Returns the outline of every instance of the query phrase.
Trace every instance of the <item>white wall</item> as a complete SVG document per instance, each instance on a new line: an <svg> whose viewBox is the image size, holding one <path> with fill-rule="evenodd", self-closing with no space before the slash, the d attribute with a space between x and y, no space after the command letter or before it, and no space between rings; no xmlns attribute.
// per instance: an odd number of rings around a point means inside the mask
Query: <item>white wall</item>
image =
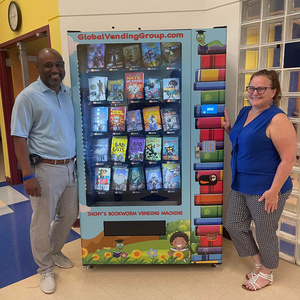
<svg viewBox="0 0 300 300"><path fill-rule="evenodd" d="M150 5L148 1L134 0L130 2L121 0L116 0L103 3L105 1L93 0L61 0L59 3L59 9L62 43L62 53L66 63L66 70L69 70L67 30L78 31L129 31L141 29L144 30L155 30L209 28L220 26L227 26L227 39L226 104L231 120L235 120L237 107L237 88L239 47L240 31L240 1L226 0L192 0L180 1L152 0ZM231 145L227 136L225 137L224 198L225 204L230 189L231 175L229 163L230 159ZM68 71L65 80L66 84L70 84L70 76Z"/></svg>

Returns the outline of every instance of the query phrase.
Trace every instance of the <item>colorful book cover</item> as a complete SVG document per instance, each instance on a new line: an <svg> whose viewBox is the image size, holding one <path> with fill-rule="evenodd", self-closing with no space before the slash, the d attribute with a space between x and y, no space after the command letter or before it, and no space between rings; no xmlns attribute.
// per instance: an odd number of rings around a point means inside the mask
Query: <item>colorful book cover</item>
<svg viewBox="0 0 300 300"><path fill-rule="evenodd" d="M128 153L128 157L130 161L139 161L139 162L144 160L145 141L145 138L143 137L130 137L129 140Z"/></svg>
<svg viewBox="0 0 300 300"><path fill-rule="evenodd" d="M154 106L150 107L147 107L143 108L143 115L144 121L145 131L155 131L160 130L162 129L161 122L160 111L159 106Z"/></svg>
<svg viewBox="0 0 300 300"><path fill-rule="evenodd" d="M212 81L210 82L195 82L194 85L194 90L225 90L226 81Z"/></svg>
<svg viewBox="0 0 300 300"><path fill-rule="evenodd" d="M125 92L126 98L127 100L142 99L144 98L144 73L142 72L132 72L130 73L125 73Z"/></svg>
<svg viewBox="0 0 300 300"><path fill-rule="evenodd" d="M163 180L163 185L164 189L173 190L179 189L181 185L180 170L180 164L176 163L169 163L167 164L162 164Z"/></svg>
<svg viewBox="0 0 300 300"><path fill-rule="evenodd" d="M223 181L223 170L200 170L195 173L195 180L201 185L215 185L217 181Z"/></svg>
<svg viewBox="0 0 300 300"><path fill-rule="evenodd" d="M161 44L162 64L163 67L177 67L180 65L181 59L181 43L179 42L162 42Z"/></svg>
<svg viewBox="0 0 300 300"><path fill-rule="evenodd" d="M218 182L214 185L200 185L200 194L219 194L223 193L223 181L216 181Z"/></svg>
<svg viewBox="0 0 300 300"><path fill-rule="evenodd" d="M195 194L194 197L194 205L214 205L223 204L223 194L205 194L201 195L199 194Z"/></svg>
<svg viewBox="0 0 300 300"><path fill-rule="evenodd" d="M123 55L122 46L117 44L108 44L106 45L105 54L105 64L107 69L114 68L123 68L124 66L123 59Z"/></svg>
<svg viewBox="0 0 300 300"><path fill-rule="evenodd" d="M145 188L145 180L144 171L142 166L134 166L129 169L129 190L131 191L144 190Z"/></svg>
<svg viewBox="0 0 300 300"><path fill-rule="evenodd" d="M147 77L149 78L145 78L145 87L144 85L145 93L145 99L148 100L156 100L161 99L161 82L158 77Z"/></svg>
<svg viewBox="0 0 300 300"><path fill-rule="evenodd" d="M159 136L146 136L145 145L145 159L149 161L160 161L161 159L161 154L162 138Z"/></svg>
<svg viewBox="0 0 300 300"><path fill-rule="evenodd" d="M114 136L112 137L111 152L111 157L112 161L119 162L125 162L126 157L127 145L127 136Z"/></svg>
<svg viewBox="0 0 300 300"><path fill-rule="evenodd" d="M109 117L109 131L125 131L125 124L126 110L126 106L112 106L111 108L110 106Z"/></svg>
<svg viewBox="0 0 300 300"><path fill-rule="evenodd" d="M211 206L204 205L206 206L200 206L201 218L209 218L222 217L223 215L223 205L209 205Z"/></svg>
<svg viewBox="0 0 300 300"><path fill-rule="evenodd" d="M103 162L108 161L109 149L109 142L110 138L102 138L100 139L94 139L93 146L93 153L94 161L99 162Z"/></svg>
<svg viewBox="0 0 300 300"><path fill-rule="evenodd" d="M92 107L91 112L91 130L94 132L107 132L108 114L108 107Z"/></svg>
<svg viewBox="0 0 300 300"><path fill-rule="evenodd" d="M140 109L136 110L128 111L126 117L127 127L127 131L130 132L134 132L143 130L142 120L141 113Z"/></svg>
<svg viewBox="0 0 300 300"><path fill-rule="evenodd" d="M218 128L216 129L204 129L200 130L200 142L207 140L215 140L216 142L220 141L224 141L224 129L220 129Z"/></svg>
<svg viewBox="0 0 300 300"><path fill-rule="evenodd" d="M142 66L142 63L141 52L139 44L133 44L135 45L131 45L123 47L123 53L125 68L137 68Z"/></svg>
<svg viewBox="0 0 300 300"><path fill-rule="evenodd" d="M201 91L201 104L224 104L225 102L225 90L205 90Z"/></svg>
<svg viewBox="0 0 300 300"><path fill-rule="evenodd" d="M163 155L163 160L178 160L179 158L179 151L178 136L163 136L163 143L162 147Z"/></svg>
<svg viewBox="0 0 300 300"><path fill-rule="evenodd" d="M92 77L88 79L89 87L89 100L92 101L105 101L106 99L106 94L107 82L108 78L106 77L102 77L98 76L96 77Z"/></svg>
<svg viewBox="0 0 300 300"><path fill-rule="evenodd" d="M201 151L200 156L201 163L202 162L223 162L224 155L224 151L223 149L221 150L216 150L213 152L205 152Z"/></svg>
<svg viewBox="0 0 300 300"><path fill-rule="evenodd" d="M201 226L196 226L196 234L197 236L201 236L206 235L212 233L218 234L222 234L223 232L223 226L221 225L199 225Z"/></svg>
<svg viewBox="0 0 300 300"><path fill-rule="evenodd" d="M201 55L200 61L201 69L225 69L226 67L226 54L217 54L213 55L213 54L211 55Z"/></svg>
<svg viewBox="0 0 300 300"><path fill-rule="evenodd" d="M180 87L180 83L179 78L164 78L163 81L163 99L165 100L180 99L181 94Z"/></svg>
<svg viewBox="0 0 300 300"><path fill-rule="evenodd" d="M207 129L212 128L210 129L217 128L223 128L224 117L202 117L200 118L196 118L195 121L195 128L198 129Z"/></svg>
<svg viewBox="0 0 300 300"><path fill-rule="evenodd" d="M90 68L104 68L104 58L105 48L104 44L89 44L87 48L87 67Z"/></svg>
<svg viewBox="0 0 300 300"><path fill-rule="evenodd" d="M211 233L200 237L200 247L220 247L222 246L223 236L216 233Z"/></svg>
<svg viewBox="0 0 300 300"><path fill-rule="evenodd" d="M145 171L146 181L147 190L157 190L162 188L162 179L161 170L160 166L156 166L152 167L145 167Z"/></svg>
<svg viewBox="0 0 300 300"><path fill-rule="evenodd" d="M115 191L125 191L127 190L128 174L129 171L127 166L113 166L112 169L113 169L112 184L112 189Z"/></svg>
<svg viewBox="0 0 300 300"><path fill-rule="evenodd" d="M98 191L109 191L111 175L111 169L108 167L96 167L95 170L95 180L94 189Z"/></svg>
<svg viewBox="0 0 300 300"><path fill-rule="evenodd" d="M161 65L161 47L159 42L152 42L150 43L142 43L142 57L143 63L145 67L157 67Z"/></svg>
<svg viewBox="0 0 300 300"><path fill-rule="evenodd" d="M198 82L202 82L221 81L225 81L226 75L226 69L206 69L202 70L196 70L195 75L195 81Z"/></svg>
<svg viewBox="0 0 300 300"><path fill-rule="evenodd" d="M168 107L166 108L162 108L161 111L161 115L163 126L163 130L166 131L172 131L180 129L180 123L178 114L176 109L172 107Z"/></svg>
<svg viewBox="0 0 300 300"><path fill-rule="evenodd" d="M119 79L115 80L108 80L107 89L107 101L123 101L124 99L124 80L122 79Z"/></svg>

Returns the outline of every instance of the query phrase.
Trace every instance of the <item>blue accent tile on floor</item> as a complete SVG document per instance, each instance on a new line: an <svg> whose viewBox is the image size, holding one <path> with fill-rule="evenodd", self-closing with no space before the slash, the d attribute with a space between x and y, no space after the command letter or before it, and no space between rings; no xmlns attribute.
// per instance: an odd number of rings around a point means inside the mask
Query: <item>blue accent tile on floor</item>
<svg viewBox="0 0 300 300"><path fill-rule="evenodd" d="M15 212L6 215L0 216L0 239L1 243L0 252L0 264L1 268L0 277L0 288L2 288L36 274L38 267L34 261L32 255L30 243L30 226L32 210L31 208L30 201L25 201L8 206ZM72 230L71 229L67 242L80 238L79 234ZM27 196L22 185L11 186L21 193ZM0 188L7 185L0 183Z"/></svg>

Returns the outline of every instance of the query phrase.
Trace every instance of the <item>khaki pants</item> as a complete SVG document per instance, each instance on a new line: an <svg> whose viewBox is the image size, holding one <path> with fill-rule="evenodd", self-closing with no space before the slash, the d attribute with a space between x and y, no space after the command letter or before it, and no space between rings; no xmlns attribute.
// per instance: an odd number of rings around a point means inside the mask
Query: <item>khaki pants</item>
<svg viewBox="0 0 300 300"><path fill-rule="evenodd" d="M43 163L39 163L33 166L33 172L42 189L42 197L30 197L31 204L33 212L32 216L30 232L31 244L33 256L35 261L39 267L38 272L41 274L52 271L55 266L51 255L60 251L66 242L70 230L78 215L77 183L74 178L73 174L74 170L74 162L72 161L66 165L54 165Z"/></svg>

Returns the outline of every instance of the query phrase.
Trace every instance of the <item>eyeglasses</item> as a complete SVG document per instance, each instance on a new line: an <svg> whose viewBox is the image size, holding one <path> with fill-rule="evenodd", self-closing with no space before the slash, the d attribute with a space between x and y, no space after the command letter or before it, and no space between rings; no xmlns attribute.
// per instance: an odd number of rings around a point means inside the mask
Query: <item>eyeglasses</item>
<svg viewBox="0 0 300 300"><path fill-rule="evenodd" d="M249 94L253 94L255 91L256 90L259 95L260 93L260 95L265 93L265 92L268 88L271 89L273 88L269 87L264 87L260 86L256 88L252 86L248 86L247 85L246 90Z"/></svg>

